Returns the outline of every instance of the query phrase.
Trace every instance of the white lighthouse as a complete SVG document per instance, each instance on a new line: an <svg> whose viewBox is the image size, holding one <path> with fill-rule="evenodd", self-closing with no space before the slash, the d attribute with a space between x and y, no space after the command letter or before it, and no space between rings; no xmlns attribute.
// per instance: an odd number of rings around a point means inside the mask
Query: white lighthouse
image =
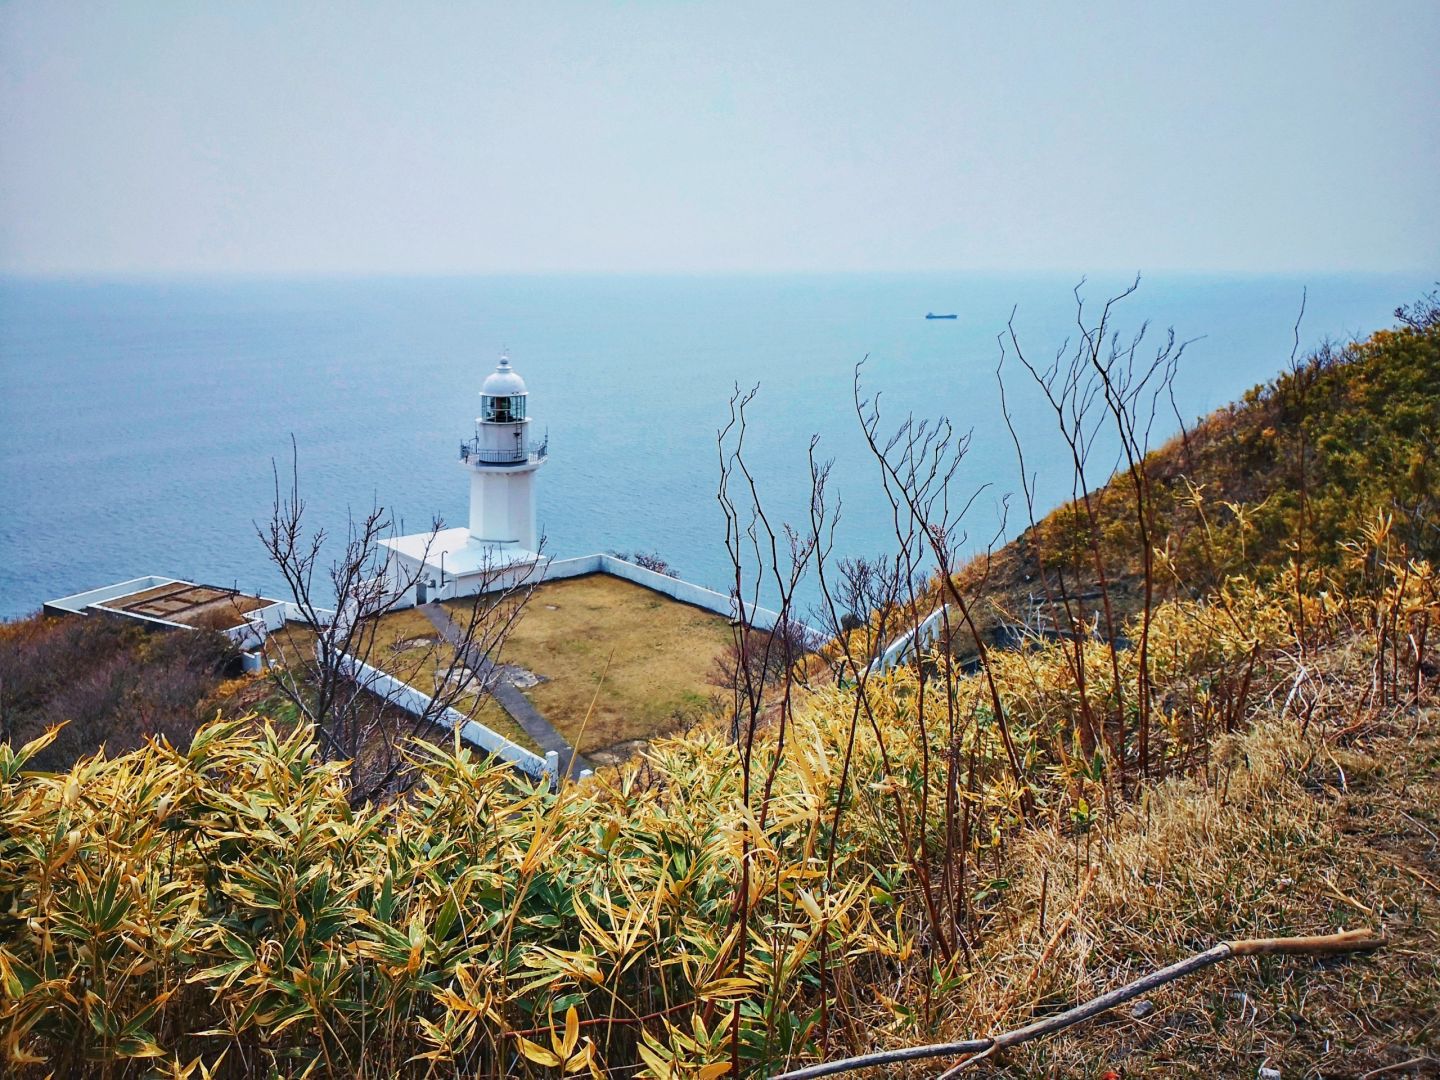
<svg viewBox="0 0 1440 1080"><path fill-rule="evenodd" d="M476 417L473 436L460 443L459 462L470 475L469 527L408 535L381 541L390 551L389 579L395 583L413 582L413 603L478 593L492 588L500 571L539 560L535 494L536 474L547 459L548 438L534 438L525 382L511 365L508 355L502 355L496 369L484 380L480 392L480 414Z"/></svg>
<svg viewBox="0 0 1440 1080"><path fill-rule="evenodd" d="M460 459L470 473L469 534L472 542L533 552L537 545L535 498L535 475L546 460L548 439L537 442L531 437L531 421L528 415L528 392L522 378L512 368L508 355L502 355L497 369L485 379L480 392L481 414L475 419L475 437L461 444Z"/></svg>

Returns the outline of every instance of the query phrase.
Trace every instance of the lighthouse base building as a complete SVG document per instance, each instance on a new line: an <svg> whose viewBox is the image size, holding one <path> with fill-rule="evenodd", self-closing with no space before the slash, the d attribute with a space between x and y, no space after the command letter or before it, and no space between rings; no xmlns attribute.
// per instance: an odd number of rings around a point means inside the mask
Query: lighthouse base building
<svg viewBox="0 0 1440 1080"><path fill-rule="evenodd" d="M473 436L459 445L459 464L470 474L469 526L414 534L381 541L389 551L386 575L393 592L406 592L406 601L416 604L487 592L535 572L542 558L536 521L535 476L548 457L548 439L532 439L526 384L511 366L508 356L502 356L497 369L486 378L481 389L481 414L476 418Z"/></svg>

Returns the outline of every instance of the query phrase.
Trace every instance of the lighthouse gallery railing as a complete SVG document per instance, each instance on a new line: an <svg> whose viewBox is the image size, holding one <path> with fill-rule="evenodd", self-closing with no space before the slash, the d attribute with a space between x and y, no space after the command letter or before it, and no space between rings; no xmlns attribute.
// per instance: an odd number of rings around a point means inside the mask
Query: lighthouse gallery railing
<svg viewBox="0 0 1440 1080"><path fill-rule="evenodd" d="M481 448L479 437L460 443L460 459L466 463L493 465L517 465L544 461L548 455L548 437L539 445L520 445L513 448Z"/></svg>

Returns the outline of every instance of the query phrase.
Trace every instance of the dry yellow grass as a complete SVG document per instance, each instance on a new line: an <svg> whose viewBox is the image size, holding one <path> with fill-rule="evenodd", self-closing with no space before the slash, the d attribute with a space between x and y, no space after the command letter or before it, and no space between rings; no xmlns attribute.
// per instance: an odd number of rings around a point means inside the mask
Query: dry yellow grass
<svg viewBox="0 0 1440 1080"><path fill-rule="evenodd" d="M689 737L657 741L648 767L658 784L606 777L550 795L464 757L422 752L409 798L356 815L338 766L316 764L313 745L246 720L205 729L185 755L159 745L115 759L87 759L63 775L27 774L11 750L0 751L0 873L13 895L0 917L0 1048L20 1075L185 1075L184 1062L221 1060L235 1076L513 1076L567 1042L608 1076L686 1077L727 1062L729 1025L704 1019L742 1002L746 1076L765 1076L809 1058L995 1031L1058 1010L1223 939L1376 926L1391 939L1378 953L1330 960L1272 957L1237 960L1153 993L1148 1017L1120 1013L1016 1050L978 1075L1018 1077L1255 1077L1262 1064L1286 1077L1351 1076L1437 1052L1440 987L1440 711L1365 706L1367 652L1309 658L1335 667L1333 689L1309 730L1274 697L1248 734L1222 739L1201 773L1162 783L1077 832L1062 813L975 850L972 948L952 965L937 961L913 885L897 877L889 786L877 784L863 732L847 790L855 806L829 890L817 882L844 733L809 708L796 715L773 814L749 830L736 830L738 774L730 746ZM724 944L742 833L770 856L751 866L753 940L785 946L751 950L743 978ZM829 942L831 986L845 991L824 1047L813 1028L783 1030L812 1014L819 942ZM643 1034L610 1021L650 1015ZM772 1015L780 1041L763 1042Z"/></svg>
<svg viewBox="0 0 1440 1080"><path fill-rule="evenodd" d="M708 682L716 660L732 640L729 623L720 616L686 605L626 581L601 574L540 584L503 649L501 661L525 667L546 680L526 691L534 706L572 742L599 687L600 693L579 748L585 755L633 740L647 740L671 731L703 715L716 688ZM456 619L464 618L463 600L451 604Z"/></svg>
<svg viewBox="0 0 1440 1080"><path fill-rule="evenodd" d="M1007 885L988 915L987 939L960 988L933 1011L935 1039L908 1037L904 1042L954 1040L1012 1028L1080 1002L1221 941L1371 927L1385 931L1390 943L1376 954L1325 961L1278 957L1239 959L1162 988L1146 999L1153 1010L1137 1018L1130 1005L1101 1020L1016 1049L984 1075L1019 1078L1118 1075L1254 1079L1262 1066L1284 1077L1352 1077L1419 1058L1432 1062L1385 1075L1429 1075L1440 1046L1440 710L1364 711L1350 694L1349 715L1364 718L1348 735L1302 734L1297 722L1270 715L1251 732L1222 741L1203 775L1164 782L1086 836L1058 828L1032 831L995 872ZM932 1076L939 1070L933 1063L912 1075Z"/></svg>

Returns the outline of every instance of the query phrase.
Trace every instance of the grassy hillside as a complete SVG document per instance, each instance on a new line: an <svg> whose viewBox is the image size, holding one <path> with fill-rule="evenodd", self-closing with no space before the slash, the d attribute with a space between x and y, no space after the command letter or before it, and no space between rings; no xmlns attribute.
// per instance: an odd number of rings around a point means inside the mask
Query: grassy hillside
<svg viewBox="0 0 1440 1080"><path fill-rule="evenodd" d="M1382 513L1393 519L1393 536L1410 554L1440 562L1440 338L1435 295L1401 311L1402 323L1358 343L1325 347L1151 453L1144 463L1151 531L1165 557L1155 581L1161 595L1207 596L1236 573L1266 583L1294 573L1296 559L1312 591L1334 582L1352 586L1360 569L1346 550ZM1069 591L1085 614L1097 610L1101 585L1095 557L1097 547L1116 612L1123 617L1138 611L1143 594L1135 494L1123 473L1091 494L1089 507L1079 500L1051 511L986 565L971 568L971 581L987 573L987 600L1011 616L1025 612L1032 597Z"/></svg>
<svg viewBox="0 0 1440 1080"><path fill-rule="evenodd" d="M205 728L186 748L155 744L51 774L34 768L46 744L0 748L0 1039L10 1066L29 1075L761 1077L810 1061L982 1034L1025 1024L1223 940L1374 927L1389 939L1379 952L1332 960L1278 956L1236 960L1152 993L1144 1005L979 1064L1004 1077L1134 1075L1254 1077L1261 1065L1287 1076L1353 1076L1440 1054L1440 718L1430 629L1440 618L1440 583L1432 566L1437 324L1432 317L1322 358L1213 418L1147 461L1149 523L1175 569L1146 605L1123 482L1095 495L1096 518L1062 509L1003 554L985 589L1033 589L1025 574L1092 574L1096 547L1116 592L1123 635L1042 636L963 672L940 651L888 673L803 686L786 671L748 711L654 745L644 761L557 791L531 788L458 748L416 744L407 796L382 806L354 806L343 763L323 761L311 734L245 716ZM883 1073L930 1077L952 1060Z"/></svg>

